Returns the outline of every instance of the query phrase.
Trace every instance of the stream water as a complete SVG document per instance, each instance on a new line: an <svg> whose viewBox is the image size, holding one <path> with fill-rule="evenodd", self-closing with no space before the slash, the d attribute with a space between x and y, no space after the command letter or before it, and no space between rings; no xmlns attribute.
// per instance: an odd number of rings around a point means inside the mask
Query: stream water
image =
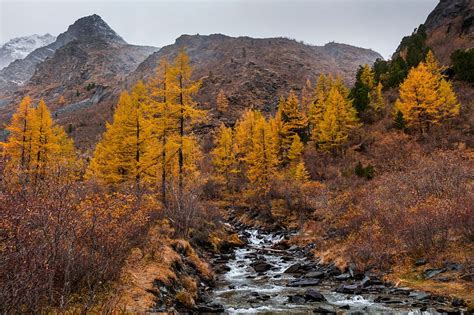
<svg viewBox="0 0 474 315"><path fill-rule="evenodd" d="M216 258L215 264L221 264L222 270L213 293L213 302L220 304L224 307L226 313L251 313L274 314L289 313L308 314L316 312L332 312L352 314L363 313L380 314L436 314L442 305L432 301L430 296L422 292L416 292L402 288L395 288L383 285L373 285L367 288L364 293L354 294L340 293L336 292L337 287L342 292L340 288L346 284L348 289L358 281L349 279L344 275L325 277L320 274L328 271L326 267L320 266L308 258L304 251L293 247L285 250L276 250L274 246L283 239L284 235L266 233L255 230L247 230L240 233L247 241L247 246L237 249L227 257ZM295 264L299 264L309 270L306 274L296 274L284 273L287 269ZM251 265L257 261L266 263L269 269L263 272L256 272ZM313 298L308 299L308 292L311 289L323 294L325 301L317 301ZM315 276L320 280L310 277Z"/></svg>

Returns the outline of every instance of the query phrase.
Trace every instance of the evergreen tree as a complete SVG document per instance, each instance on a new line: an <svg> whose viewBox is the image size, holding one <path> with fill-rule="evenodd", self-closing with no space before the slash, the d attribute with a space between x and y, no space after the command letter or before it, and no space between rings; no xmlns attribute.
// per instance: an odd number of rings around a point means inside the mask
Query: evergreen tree
<svg viewBox="0 0 474 315"><path fill-rule="evenodd" d="M302 154L304 148L304 144L303 143L300 139L300 138L297 134L293 136L293 140L289 150L288 153L288 159L291 161L295 161L299 160Z"/></svg>
<svg viewBox="0 0 474 315"><path fill-rule="evenodd" d="M296 165L294 175L295 180L301 183L305 183L309 181L310 179L310 175L305 166L304 162L302 161Z"/></svg>

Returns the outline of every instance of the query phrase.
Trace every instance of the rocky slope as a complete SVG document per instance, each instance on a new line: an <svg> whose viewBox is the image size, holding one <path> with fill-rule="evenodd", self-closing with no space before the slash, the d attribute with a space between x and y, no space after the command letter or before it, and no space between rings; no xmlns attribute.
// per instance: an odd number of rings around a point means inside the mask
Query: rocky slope
<svg viewBox="0 0 474 315"><path fill-rule="evenodd" d="M202 87L196 98L202 108L210 109L211 125L219 124L222 120L232 123L240 114L243 109L251 107L261 109L267 112L272 112L276 109L279 97L288 93L290 89L299 90L303 87L307 79L314 81L320 73L330 73L341 76L348 83L353 83L358 65L371 64L378 58L382 58L379 54L371 50L338 43L330 43L323 46L311 46L292 40L284 38L276 38L258 39L247 37L231 37L219 34L209 36L193 35L183 35L176 40L174 44L164 47L146 59L131 76L131 82L141 79L145 79L152 75L160 59L164 57L172 60L181 49L185 49L189 56L194 69L194 78L202 80ZM229 112L220 117L215 110L216 105L216 96L221 89L227 94L230 104Z"/></svg>
<svg viewBox="0 0 474 315"><path fill-rule="evenodd" d="M428 35L427 45L432 48L442 63L446 65L450 63L450 57L453 51L459 49L474 48L474 0L442 0L431 13L424 24Z"/></svg>
<svg viewBox="0 0 474 315"><path fill-rule="evenodd" d="M5 90L14 90L23 85L33 76L37 66L48 58L53 56L56 50L64 46L74 40L87 41L97 38L113 44L124 45L127 43L117 34L97 15L91 15L77 20L74 24L70 25L66 32L60 34L55 41L48 45L37 49L30 53L23 59L14 61L8 66L0 71L0 89Z"/></svg>
<svg viewBox="0 0 474 315"><path fill-rule="evenodd" d="M15 38L10 40L6 43L0 46L0 69L5 67L15 60L24 58L33 51L39 48L50 44L56 40L56 38L50 34L40 35L34 34L34 35Z"/></svg>

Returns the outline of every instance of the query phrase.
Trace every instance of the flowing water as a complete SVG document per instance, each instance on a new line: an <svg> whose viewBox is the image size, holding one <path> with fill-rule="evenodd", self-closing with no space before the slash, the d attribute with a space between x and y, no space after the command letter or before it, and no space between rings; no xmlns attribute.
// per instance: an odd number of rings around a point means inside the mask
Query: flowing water
<svg viewBox="0 0 474 315"><path fill-rule="evenodd" d="M224 261L228 271L221 274L213 294L213 302L223 305L227 313L257 313L268 314L287 313L312 314L316 308L322 308L340 313L354 313L359 312L377 314L382 313L387 314L433 314L437 312L427 304L427 310L410 306L420 301L410 297L406 294L398 297L400 301L395 302L379 303L373 301L381 294L348 294L336 293L334 289L342 283L329 279L323 280L320 284L303 287L290 287L287 285L299 277L283 272L289 267L296 263L305 264L313 264L302 251L295 248L291 248L287 250L272 250L273 246L282 240L283 236L274 234L260 232L256 230L248 230L243 233L248 241L248 245L235 250L235 255L231 255L230 259ZM309 289L314 289L323 294L327 301L323 302L309 302L304 300L304 294ZM273 266L269 271L258 273L249 265L257 260L264 261ZM300 296L290 301L289 296Z"/></svg>

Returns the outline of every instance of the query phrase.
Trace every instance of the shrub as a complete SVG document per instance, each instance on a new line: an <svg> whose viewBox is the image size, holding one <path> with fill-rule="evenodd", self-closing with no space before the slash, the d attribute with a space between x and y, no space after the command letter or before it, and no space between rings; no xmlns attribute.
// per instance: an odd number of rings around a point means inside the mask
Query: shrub
<svg viewBox="0 0 474 315"><path fill-rule="evenodd" d="M473 48L466 50L457 50L451 55L451 59L453 64L453 68L455 72L456 76L459 80L470 82L474 82L474 49Z"/></svg>

